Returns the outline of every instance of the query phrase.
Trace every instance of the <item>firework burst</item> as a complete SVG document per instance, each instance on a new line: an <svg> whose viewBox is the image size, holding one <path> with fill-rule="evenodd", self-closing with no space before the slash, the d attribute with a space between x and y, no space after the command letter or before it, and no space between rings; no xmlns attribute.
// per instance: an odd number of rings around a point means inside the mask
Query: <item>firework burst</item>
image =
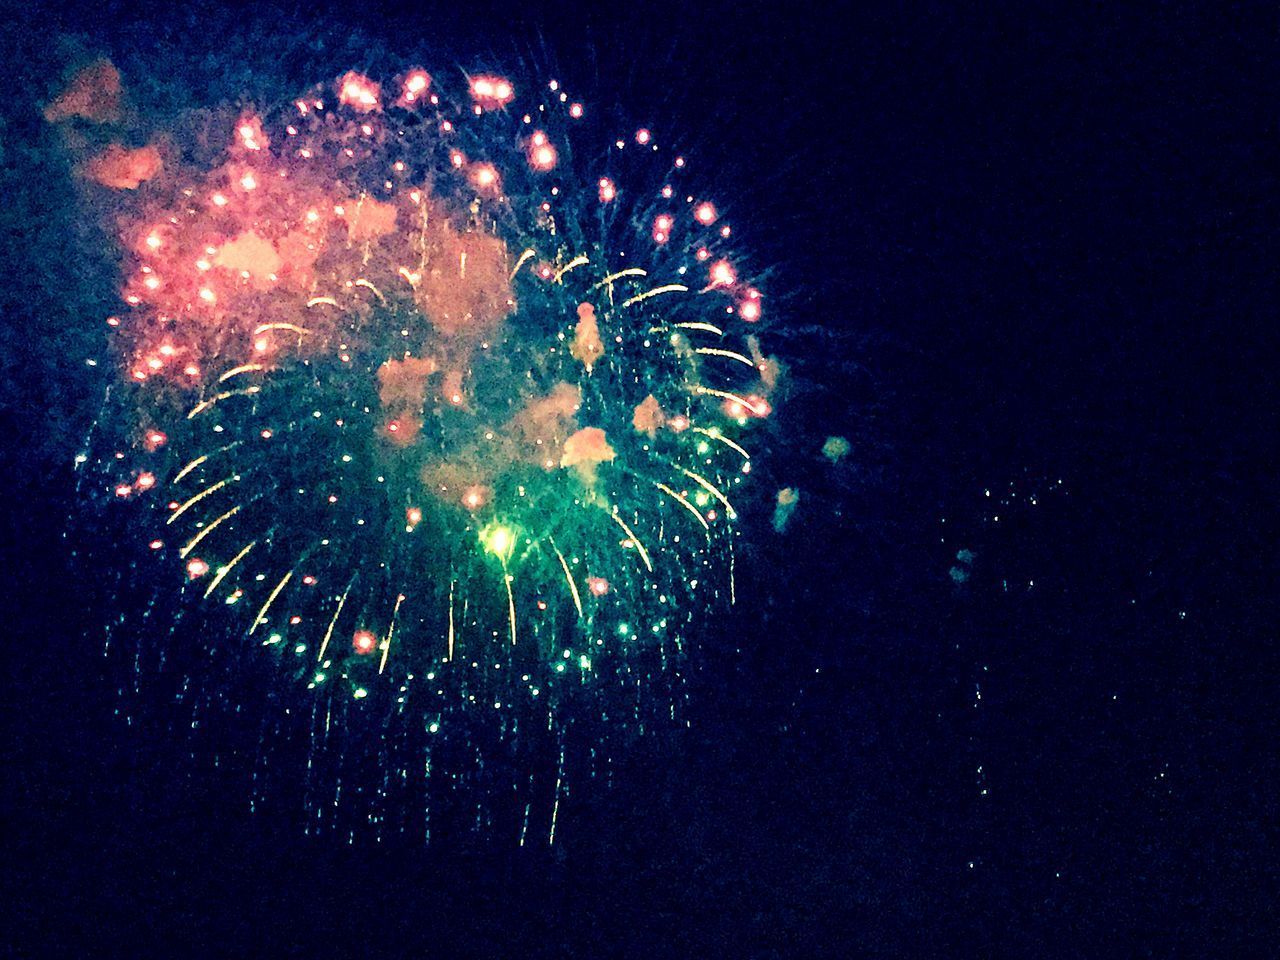
<svg viewBox="0 0 1280 960"><path fill-rule="evenodd" d="M122 371L90 450L95 482L112 502L139 504L138 534L183 582L180 606L203 608L198 646L215 630L246 639L284 685L309 693L311 756L331 742L334 723L394 725L420 776L433 777L432 743L454 738L474 745L483 726L507 744L540 729L558 747L548 837L563 795L566 718L589 713L642 729L650 716L678 717L681 660L698 623L733 599L734 493L750 470L750 422L768 415L778 370L749 332L766 311L730 248L732 228L715 203L680 185L688 166L644 128L589 157L572 150L585 110L553 82L531 90L498 75L478 75L447 91L422 69L379 81L352 72L280 107L230 116L213 161L193 166L155 147L110 149L84 164L85 177L126 193L118 232L125 251L124 310L110 320ZM308 780L309 806L341 795L341 773L327 785ZM410 761L381 756L382 798L390 797L388 767L408 771Z"/></svg>

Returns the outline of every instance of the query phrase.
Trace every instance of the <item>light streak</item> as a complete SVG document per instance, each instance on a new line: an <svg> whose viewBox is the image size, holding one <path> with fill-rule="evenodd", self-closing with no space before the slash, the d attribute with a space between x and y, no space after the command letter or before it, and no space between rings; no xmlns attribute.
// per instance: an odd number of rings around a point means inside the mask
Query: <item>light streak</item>
<svg viewBox="0 0 1280 960"><path fill-rule="evenodd" d="M213 593L222 581L239 562L246 555L255 547L257 540L251 541L236 554L229 563L219 568L214 578L205 592L204 597L206 599Z"/></svg>
<svg viewBox="0 0 1280 960"><path fill-rule="evenodd" d="M166 525L171 524L196 503L221 489L231 482L237 479L238 475L233 474L197 493L173 511L166 521Z"/></svg>
<svg viewBox="0 0 1280 960"><path fill-rule="evenodd" d="M724 331L720 328L709 323L701 322L682 322L674 325L678 328L699 330L712 333L718 336L724 337Z"/></svg>
<svg viewBox="0 0 1280 960"><path fill-rule="evenodd" d="M180 559L185 559L199 543L222 523L239 512L241 505L236 505L211 522L197 533L179 552Z"/></svg>
<svg viewBox="0 0 1280 960"><path fill-rule="evenodd" d="M730 519L736 518L736 511L730 502L719 488L694 472L682 467L676 466L681 472L699 484L720 502L726 508L727 514Z"/></svg>
<svg viewBox="0 0 1280 960"><path fill-rule="evenodd" d="M312 333L311 329L303 328L291 323L278 321L260 325L253 330L255 336L268 331L277 330L284 330L295 333L301 336L308 335Z"/></svg>
<svg viewBox="0 0 1280 960"><path fill-rule="evenodd" d="M450 585L448 619L447 650L446 660L453 660L455 637L454 593L456 581L451 579Z"/></svg>
<svg viewBox="0 0 1280 960"><path fill-rule="evenodd" d="M507 595L511 643L514 648L517 642L516 614L513 590L512 585L513 577L508 572L505 558L503 561L503 580Z"/></svg>
<svg viewBox="0 0 1280 960"><path fill-rule="evenodd" d="M565 274L578 267L589 263L588 258L584 255L579 254L554 273L553 282L560 283Z"/></svg>
<svg viewBox="0 0 1280 960"><path fill-rule="evenodd" d="M284 575L271 592L263 605L259 610L249 631L251 636L265 620L266 614L276 599L293 576L296 566Z"/></svg>
<svg viewBox="0 0 1280 960"><path fill-rule="evenodd" d="M231 397L252 395L261 391L262 387L257 385L240 390L222 392L199 403L189 411L186 418L189 420L206 411L221 401Z"/></svg>
<svg viewBox="0 0 1280 960"><path fill-rule="evenodd" d="M729 447L739 453L745 460L751 460L750 454L746 449L717 431L699 427L694 427L692 431L706 436L719 442Z"/></svg>
<svg viewBox="0 0 1280 960"><path fill-rule="evenodd" d="M385 297L379 289L371 282L364 278L359 278L354 281L354 285L364 287L372 291L377 297L381 303L385 305L387 301Z"/></svg>
<svg viewBox="0 0 1280 960"><path fill-rule="evenodd" d="M607 286L611 286L616 280L626 277L633 276L647 276L647 271L641 268L627 268L608 275L592 286L592 290Z"/></svg>
<svg viewBox="0 0 1280 960"><path fill-rule="evenodd" d="M218 377L217 383L223 383L234 377L248 372L259 371L264 369L263 365L250 363L237 366L229 370ZM255 334L261 331L256 330Z"/></svg>
<svg viewBox="0 0 1280 960"><path fill-rule="evenodd" d="M698 521L705 530L709 531L709 526L707 522L700 512L684 497L679 493L662 483L657 481L652 481L659 489L677 501L687 509Z"/></svg>
<svg viewBox="0 0 1280 960"><path fill-rule="evenodd" d="M537 254L533 248L526 248L521 254L509 274L508 279L513 279L519 271L522 265Z"/></svg>
<svg viewBox="0 0 1280 960"><path fill-rule="evenodd" d="M175 485L183 479L193 470L200 465L208 461L210 457L219 453L225 452L240 445L242 441L235 441L207 454L202 455L195 458L184 466L179 472L170 482Z"/></svg>
<svg viewBox="0 0 1280 960"><path fill-rule="evenodd" d="M627 299L620 305L624 308L646 300L652 297L675 292L687 292L689 288L685 285L672 283L659 286L650 290Z"/></svg>
<svg viewBox="0 0 1280 960"><path fill-rule="evenodd" d="M335 628L351 589L355 582L357 576L353 576L344 591L326 629L317 657L317 662L323 662L326 651L332 637Z"/></svg>
<svg viewBox="0 0 1280 960"><path fill-rule="evenodd" d="M653 573L653 566L649 555L647 551L640 540L622 518L618 512L615 506L610 516L615 520L628 536L630 542L634 544L641 558L649 572Z"/></svg>
<svg viewBox="0 0 1280 960"><path fill-rule="evenodd" d="M564 573L565 578L580 619L583 617L583 610L580 595L573 577L563 554L555 543L554 538L549 538L552 546L556 554Z"/></svg>
<svg viewBox="0 0 1280 960"><path fill-rule="evenodd" d="M746 410L758 415L764 412L757 404L750 400L735 394L699 385L695 387L695 392L704 395L710 395L738 403Z"/></svg>
<svg viewBox="0 0 1280 960"><path fill-rule="evenodd" d="M173 479L171 483L175 485L188 475L190 472L209 459L210 454L205 454L195 458L185 465Z"/></svg>
<svg viewBox="0 0 1280 960"><path fill-rule="evenodd" d="M704 347L696 348L696 352L702 355L726 357L737 361L755 370L755 364L750 358L740 353L734 351L715 348Z"/></svg>
<svg viewBox="0 0 1280 960"><path fill-rule="evenodd" d="M385 670L400 608L405 598L405 594L399 594L394 607L387 635L382 644L382 655L378 672L381 676Z"/></svg>

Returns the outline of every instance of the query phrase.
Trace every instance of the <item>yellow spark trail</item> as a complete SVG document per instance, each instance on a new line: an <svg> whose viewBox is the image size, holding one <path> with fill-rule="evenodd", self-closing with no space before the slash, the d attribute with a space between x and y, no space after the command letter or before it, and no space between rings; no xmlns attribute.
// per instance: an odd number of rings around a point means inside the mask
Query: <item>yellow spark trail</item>
<svg viewBox="0 0 1280 960"><path fill-rule="evenodd" d="M694 432L702 434L718 441L730 447L742 455L744 459L750 460L750 455L748 451L737 443L717 432L705 428L693 427Z"/></svg>
<svg viewBox="0 0 1280 960"><path fill-rule="evenodd" d="M548 840L549 845L554 845L557 822L560 803L560 797L564 773L564 748L562 743L560 754L560 762L557 773L557 778L555 787L553 809Z"/></svg>
<svg viewBox="0 0 1280 960"><path fill-rule="evenodd" d="M180 559L185 559L200 542L223 522L233 516L240 511L241 505L236 505L211 522L197 533L179 552Z"/></svg>
<svg viewBox="0 0 1280 960"><path fill-rule="evenodd" d="M201 464L205 462L209 459L209 455L205 454L195 458L182 468L171 482L176 485L179 482L193 470Z"/></svg>
<svg viewBox="0 0 1280 960"><path fill-rule="evenodd" d="M249 635L253 634L261 623L264 622L266 614L280 593L290 580L296 568L296 567L286 573L272 591L263 605L260 609L249 631Z"/></svg>
<svg viewBox="0 0 1280 960"><path fill-rule="evenodd" d="M681 284L666 284L654 288L650 290L627 299L620 305L624 308L658 295L674 292L686 292L690 288Z"/></svg>
<svg viewBox="0 0 1280 960"><path fill-rule="evenodd" d="M553 282L560 283L563 275L579 266L587 264L589 262L588 258L584 255L579 254L572 259L555 273L553 277Z"/></svg>
<svg viewBox="0 0 1280 960"><path fill-rule="evenodd" d="M736 518L736 512L731 503L720 489L704 478L690 470L677 466L678 470L696 482L721 502L726 509L728 517L732 519Z"/></svg>
<svg viewBox="0 0 1280 960"><path fill-rule="evenodd" d="M355 576L349 582L340 599L337 607L327 627L317 658L317 662L322 662L336 625L351 589L355 581Z"/></svg>
<svg viewBox="0 0 1280 960"><path fill-rule="evenodd" d="M615 281L624 277L631 276L646 276L647 272L641 268L627 268L622 270L608 275L591 288L594 289L610 285Z"/></svg>
<svg viewBox="0 0 1280 960"><path fill-rule="evenodd" d="M206 599L211 595L236 564L256 546L257 541L255 540L250 542L235 555L229 563L224 566L220 567L214 578L205 592L204 597Z"/></svg>
<svg viewBox="0 0 1280 960"><path fill-rule="evenodd" d="M222 400L235 396L251 395L261 391L261 387L256 385L251 387L240 390L223 392L199 403L187 414L187 419L191 419L210 408Z"/></svg>
<svg viewBox="0 0 1280 960"><path fill-rule="evenodd" d="M309 335L312 331L306 328L303 328L291 323L278 321L259 325L254 331L254 335L256 335L273 330L286 330L301 335Z"/></svg>
<svg viewBox="0 0 1280 960"><path fill-rule="evenodd" d="M523 251L509 275L509 279L513 279L520 269L523 264L536 255L534 249L530 248Z"/></svg>
<svg viewBox="0 0 1280 960"><path fill-rule="evenodd" d="M450 586L449 605L449 622L447 640L447 660L452 660L454 651L455 637L454 604L454 592L456 581L451 580Z"/></svg>
<svg viewBox="0 0 1280 960"><path fill-rule="evenodd" d="M695 387L697 393L704 395L711 395L739 403L746 409L753 413L757 413L763 412L754 403L747 399L732 393L702 386Z"/></svg>
<svg viewBox="0 0 1280 960"><path fill-rule="evenodd" d="M703 348L696 348L696 353L711 356L719 356L733 359L755 369L755 364L750 358L738 352L716 348L701 347Z"/></svg>
<svg viewBox="0 0 1280 960"><path fill-rule="evenodd" d="M166 525L171 524L188 509L197 502L221 489L238 476L234 474L199 492L177 508L166 520Z"/></svg>
<svg viewBox="0 0 1280 960"><path fill-rule="evenodd" d="M730 605L736 605L735 556L733 546L733 540L731 537L728 544L729 554L729 574L730 596Z"/></svg>
<svg viewBox="0 0 1280 960"><path fill-rule="evenodd" d="M514 599L512 587L512 576L507 573L505 561L503 567L504 574L503 578L508 598L509 614L509 619L512 647L516 645L517 640Z"/></svg>
<svg viewBox="0 0 1280 960"><path fill-rule="evenodd" d="M584 616L579 593L567 563L562 553L556 544L553 537L550 541L562 567L568 585L580 619Z"/></svg>
<svg viewBox="0 0 1280 960"><path fill-rule="evenodd" d="M385 305L387 302L385 297L375 285L366 279L360 278L354 281L354 286L362 286L370 290L378 297L379 301Z"/></svg>
<svg viewBox="0 0 1280 960"><path fill-rule="evenodd" d="M404 594L399 594L394 607L387 635L382 645L383 652L379 668L379 675L382 675L388 660L390 648L395 628L399 610L405 598Z"/></svg>
<svg viewBox="0 0 1280 960"><path fill-rule="evenodd" d="M682 504L690 513L694 515L703 528L709 532L709 525L698 510L683 496L661 482L653 481L655 485L662 491Z"/></svg>
<svg viewBox="0 0 1280 960"><path fill-rule="evenodd" d="M640 556L649 572L653 572L653 568L649 554L639 539L618 513L615 506L611 515L628 536L630 542L634 544L638 551Z"/></svg>
<svg viewBox="0 0 1280 960"><path fill-rule="evenodd" d="M222 383L234 377L243 373L261 370L265 368L259 364L244 364L233 368L224 373L218 378L217 382ZM261 331L256 330L255 334Z"/></svg>
<svg viewBox="0 0 1280 960"><path fill-rule="evenodd" d="M684 322L675 324L676 328L698 330L712 333L723 337L724 333L722 329L709 323L701 322Z"/></svg>
<svg viewBox="0 0 1280 960"><path fill-rule="evenodd" d="M207 461L213 454L224 452L240 445L241 441L235 441L208 454L202 455L194 459L184 466L179 472L170 482L172 484L177 484L193 470L201 464Z"/></svg>

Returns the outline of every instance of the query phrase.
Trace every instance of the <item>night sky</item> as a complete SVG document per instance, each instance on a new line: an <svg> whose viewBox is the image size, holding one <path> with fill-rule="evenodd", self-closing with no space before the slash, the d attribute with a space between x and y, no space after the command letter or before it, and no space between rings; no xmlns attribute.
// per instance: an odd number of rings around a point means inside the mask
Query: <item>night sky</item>
<svg viewBox="0 0 1280 960"><path fill-rule="evenodd" d="M1265 957L1277 954L1276 568L1275 327L1274 10L1064 4L1055 8L718 4L523 5L354 3L329 9L279 3L146 12L108 3L10 6L0 36L9 82L0 118L4 463L9 495L3 536L8 612L2 935L10 956L817 957ZM106 380L85 368L117 290L109 242L76 214L77 196L40 112L76 56L108 55L138 92L170 97L180 75L194 104L286 91L357 69L481 62L566 78L578 92L711 156L776 305L767 345L788 370L742 509L736 606L703 638L689 690L689 730L616 748L611 788L594 782L573 795L555 846L521 849L484 832L444 837L432 846L305 836L287 802L251 814L242 777L198 762L160 726L122 724L100 648L106 605L80 560L94 505L75 495L71 467ZM778 488L802 492L794 517L780 533L769 522ZM848 437L850 455L833 465L820 452L828 435Z"/></svg>

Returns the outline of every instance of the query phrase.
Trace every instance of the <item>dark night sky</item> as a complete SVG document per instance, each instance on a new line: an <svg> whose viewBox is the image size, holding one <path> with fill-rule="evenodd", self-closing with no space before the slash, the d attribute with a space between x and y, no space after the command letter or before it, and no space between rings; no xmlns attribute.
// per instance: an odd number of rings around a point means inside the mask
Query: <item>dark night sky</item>
<svg viewBox="0 0 1280 960"><path fill-rule="evenodd" d="M171 955L315 956L345 941L366 956L1156 957L1276 955L1276 639L1275 452L1275 171L1274 10L1066 4L1056 8L717 4L619 5L617 10L371 2L324 14L280 4L148 15L111 3L15 9L3 31L4 58L19 75L4 109L4 260L26 274L3 292L5 458L15 512L5 523L5 559L13 562L5 805L4 934L15 957ZM301 85L352 64L343 43L356 25L388 62L528 58L715 155L788 311L771 347L791 364L794 395L777 413L777 455L762 473L737 610L694 685L694 730L673 754L645 744L621 761L617 788L579 808L557 856L523 855L478 840L447 850L337 848L245 808L243 796L213 773L175 775L165 746L116 727L61 532L75 509L66 470L96 386L55 379L62 336L55 295L106 270L39 256L53 240L32 226L48 199L22 173L69 35L123 67L166 56L196 83L235 85L219 55L293 22L335 38L330 51L260 68ZM794 525L774 535L764 501L788 483L804 492ZM833 470L815 452L829 433L851 438L851 459ZM975 554L964 585L948 575L961 548Z"/></svg>

